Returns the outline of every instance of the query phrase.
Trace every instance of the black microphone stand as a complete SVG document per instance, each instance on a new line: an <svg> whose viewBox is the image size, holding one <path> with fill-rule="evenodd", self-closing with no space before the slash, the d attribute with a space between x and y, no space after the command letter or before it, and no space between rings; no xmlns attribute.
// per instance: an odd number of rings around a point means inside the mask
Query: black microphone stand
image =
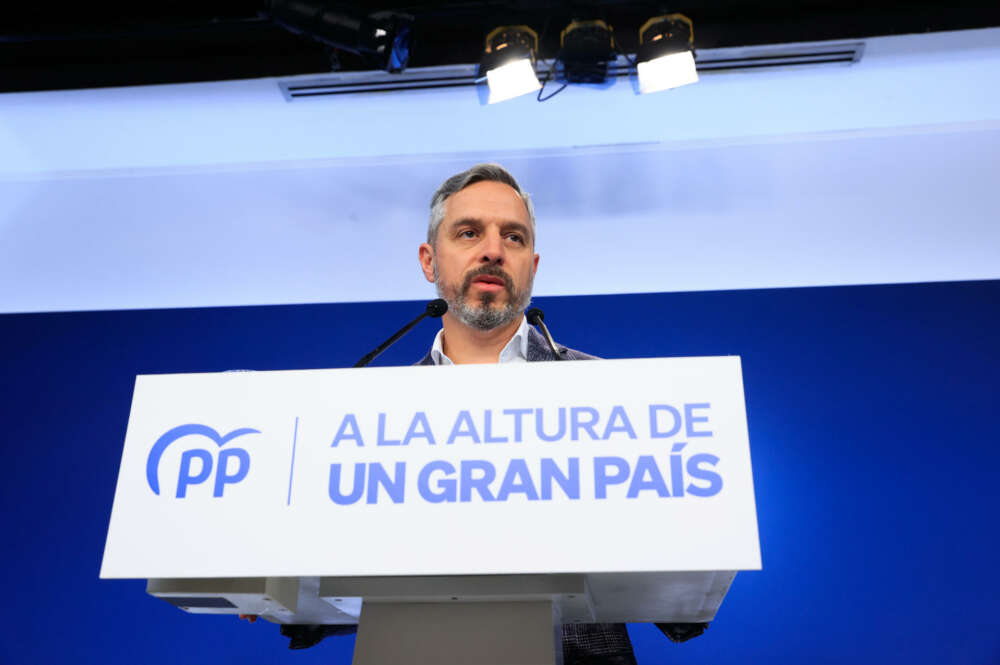
<svg viewBox="0 0 1000 665"><path fill-rule="evenodd" d="M380 345L360 359L353 367L362 367L367 365L385 350L399 339L426 317L429 316L436 318L440 317L447 311L448 306L445 300L441 299L436 299L427 304L425 311L411 321Z"/></svg>

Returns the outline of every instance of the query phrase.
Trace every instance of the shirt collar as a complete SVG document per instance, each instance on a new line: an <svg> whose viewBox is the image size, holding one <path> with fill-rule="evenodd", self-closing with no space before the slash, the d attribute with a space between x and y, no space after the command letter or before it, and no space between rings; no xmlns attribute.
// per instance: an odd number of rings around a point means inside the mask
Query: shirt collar
<svg viewBox="0 0 1000 665"><path fill-rule="evenodd" d="M511 338L501 351L497 363L514 362L527 362L528 336L529 330L526 318L522 316L521 323ZM455 364L443 353L443 327L435 337L430 354L434 365L450 365Z"/></svg>

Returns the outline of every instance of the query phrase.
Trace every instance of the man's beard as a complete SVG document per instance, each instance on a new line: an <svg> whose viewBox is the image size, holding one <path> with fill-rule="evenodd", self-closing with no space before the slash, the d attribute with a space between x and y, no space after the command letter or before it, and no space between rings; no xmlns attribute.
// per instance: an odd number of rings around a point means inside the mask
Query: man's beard
<svg viewBox="0 0 1000 665"><path fill-rule="evenodd" d="M530 303L533 277L532 275L523 291L514 290L512 278L497 266L485 265L467 274L460 288L451 287L442 283L436 262L434 268L434 277L438 295L448 303L448 311L465 325L484 331L492 330L510 323L519 318ZM503 280L508 302L501 307L491 306L500 293L494 292L482 292L477 303L469 304L467 296L475 278L484 275L494 276Z"/></svg>

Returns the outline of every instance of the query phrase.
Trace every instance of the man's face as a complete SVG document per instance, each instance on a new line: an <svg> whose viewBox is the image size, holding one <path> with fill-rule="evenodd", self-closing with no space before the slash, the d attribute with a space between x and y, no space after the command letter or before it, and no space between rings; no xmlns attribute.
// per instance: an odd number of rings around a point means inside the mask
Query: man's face
<svg viewBox="0 0 1000 665"><path fill-rule="evenodd" d="M539 257L534 253L530 222L526 207L514 189L502 183L483 181L469 186L448 198L445 203L445 216L438 229L435 247L423 243L420 249L421 265L426 278L436 284L439 295L449 303L449 313L467 325L483 330L489 330L507 324L519 317L530 300L531 288Z"/></svg>

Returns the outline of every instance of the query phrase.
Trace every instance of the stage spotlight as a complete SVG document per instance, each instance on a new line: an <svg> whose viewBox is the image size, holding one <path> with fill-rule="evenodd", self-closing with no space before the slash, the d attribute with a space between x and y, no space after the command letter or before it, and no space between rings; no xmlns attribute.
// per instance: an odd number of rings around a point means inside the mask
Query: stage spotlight
<svg viewBox="0 0 1000 665"><path fill-rule="evenodd" d="M480 66L480 77L485 76L489 89L488 103L492 104L536 91L541 87L535 72L534 67L538 46L538 34L528 26L501 26L490 32L486 37L484 51Z"/></svg>
<svg viewBox="0 0 1000 665"><path fill-rule="evenodd" d="M272 19L280 26L294 33L304 35L329 46L362 56L370 61L376 67L392 72L402 71L408 65L411 27L414 17L402 13L387 11L363 14L346 5L326 3L321 0L269 0L267 10Z"/></svg>
<svg viewBox="0 0 1000 665"><path fill-rule="evenodd" d="M588 20L584 21L571 21L561 33L559 58L563 65L563 77L567 83L603 83L607 77L608 63L615 58L613 30L608 24L601 20Z"/></svg>
<svg viewBox="0 0 1000 665"><path fill-rule="evenodd" d="M670 89L699 81L695 65L693 45L693 25L690 19L680 14L671 14L652 18L640 28L640 44L636 59L640 93L647 93Z"/></svg>

